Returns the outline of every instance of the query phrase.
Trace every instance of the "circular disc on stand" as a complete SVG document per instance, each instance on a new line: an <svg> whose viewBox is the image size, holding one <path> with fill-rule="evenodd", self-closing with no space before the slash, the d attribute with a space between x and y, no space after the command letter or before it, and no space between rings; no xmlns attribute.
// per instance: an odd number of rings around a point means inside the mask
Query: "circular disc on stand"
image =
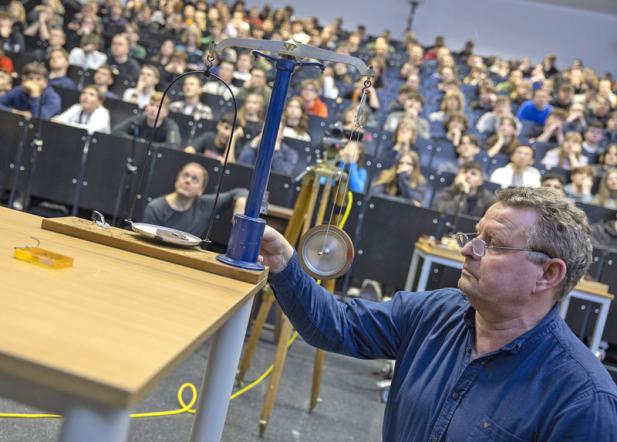
<svg viewBox="0 0 617 442"><path fill-rule="evenodd" d="M308 274L317 279L334 279L346 273L351 266L354 256L354 250L352 242L348 235L341 229L335 226L321 225L308 230L301 238L298 250L301 265Z"/></svg>

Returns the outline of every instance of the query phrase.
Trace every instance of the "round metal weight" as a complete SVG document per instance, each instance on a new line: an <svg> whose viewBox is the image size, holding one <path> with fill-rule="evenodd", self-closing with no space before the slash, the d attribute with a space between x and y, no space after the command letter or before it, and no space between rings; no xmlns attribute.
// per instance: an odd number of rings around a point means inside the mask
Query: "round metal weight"
<svg viewBox="0 0 617 442"><path fill-rule="evenodd" d="M345 232L336 226L321 225L313 228L306 232L301 238L298 250L301 265L308 274L317 279L334 279L346 273L349 269L353 261L354 255L354 249L350 238Z"/></svg>

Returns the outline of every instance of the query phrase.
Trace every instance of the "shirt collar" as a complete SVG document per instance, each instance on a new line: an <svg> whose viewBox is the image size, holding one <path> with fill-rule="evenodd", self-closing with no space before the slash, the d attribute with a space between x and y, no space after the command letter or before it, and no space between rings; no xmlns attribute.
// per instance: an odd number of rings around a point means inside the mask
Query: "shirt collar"
<svg viewBox="0 0 617 442"><path fill-rule="evenodd" d="M556 303L543 319L533 328L502 347L494 353L509 352L516 353L524 349L552 331L557 324L556 320L559 316L559 303ZM475 308L471 305L469 305L464 314L464 320L465 324L474 337L475 335Z"/></svg>

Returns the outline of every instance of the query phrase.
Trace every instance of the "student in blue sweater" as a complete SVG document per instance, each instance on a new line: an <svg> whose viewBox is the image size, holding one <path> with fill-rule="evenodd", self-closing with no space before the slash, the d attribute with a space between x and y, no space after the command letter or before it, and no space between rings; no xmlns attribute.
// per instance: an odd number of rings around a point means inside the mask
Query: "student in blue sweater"
<svg viewBox="0 0 617 442"><path fill-rule="evenodd" d="M541 88L535 90L532 100L528 100L522 103L517 112L517 118L522 121L525 120L535 123L543 127L548 117L552 110L552 106L549 104L550 100L550 94L545 90Z"/></svg>

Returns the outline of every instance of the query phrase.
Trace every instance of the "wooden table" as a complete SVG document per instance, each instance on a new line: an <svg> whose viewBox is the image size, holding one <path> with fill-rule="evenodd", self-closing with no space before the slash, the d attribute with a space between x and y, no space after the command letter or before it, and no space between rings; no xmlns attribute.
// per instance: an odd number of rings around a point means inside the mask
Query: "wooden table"
<svg viewBox="0 0 617 442"><path fill-rule="evenodd" d="M267 273L261 272L257 283L248 283L41 229L41 218L0 207L0 271L2 275L0 298L0 394L14 400L62 414L64 418L60 439L66 441L112 442L126 439L129 425L129 411L160 381L209 337L214 336L192 435L193 441L218 441L221 436L253 297L265 283ZM13 258L14 246L34 245L31 235L39 239L42 247L74 258L74 267L60 270L45 268Z"/></svg>
<svg viewBox="0 0 617 442"><path fill-rule="evenodd" d="M422 257L423 263L415 291L422 291L426 289L431 267L436 263L454 268L463 269L464 258L459 250L433 245L427 241L422 239L416 242L404 290L410 291L416 278L419 262ZM565 319L571 298L577 298L600 304L601 308L595 324L592 339L589 346L591 351L596 355L598 354L599 346L608 314L613 295L608 293L605 285L588 281L582 280L575 287L561 302L560 315Z"/></svg>

